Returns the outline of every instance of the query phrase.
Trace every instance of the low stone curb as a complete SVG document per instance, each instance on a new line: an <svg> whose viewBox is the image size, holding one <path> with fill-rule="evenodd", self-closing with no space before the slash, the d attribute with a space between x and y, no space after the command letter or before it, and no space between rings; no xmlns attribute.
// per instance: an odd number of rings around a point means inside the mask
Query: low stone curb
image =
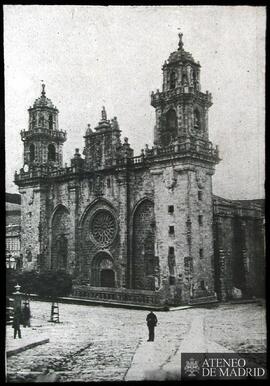
<svg viewBox="0 0 270 386"><path fill-rule="evenodd" d="M16 349L8 350L6 353L7 357L9 357L15 355L19 353L27 350L31 348L36 347L36 346L45 344L49 342L49 338L41 340L40 341L34 342L18 348Z"/></svg>

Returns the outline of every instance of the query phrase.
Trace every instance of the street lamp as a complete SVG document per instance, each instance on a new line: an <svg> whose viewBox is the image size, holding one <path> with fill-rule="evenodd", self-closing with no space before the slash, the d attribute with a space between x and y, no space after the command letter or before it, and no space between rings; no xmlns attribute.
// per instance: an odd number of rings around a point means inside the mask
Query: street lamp
<svg viewBox="0 0 270 386"><path fill-rule="evenodd" d="M20 291L21 286L17 283L16 287L15 285L14 287L16 291L13 293L14 299L14 310L16 309L20 309L21 311L21 296L23 295Z"/></svg>

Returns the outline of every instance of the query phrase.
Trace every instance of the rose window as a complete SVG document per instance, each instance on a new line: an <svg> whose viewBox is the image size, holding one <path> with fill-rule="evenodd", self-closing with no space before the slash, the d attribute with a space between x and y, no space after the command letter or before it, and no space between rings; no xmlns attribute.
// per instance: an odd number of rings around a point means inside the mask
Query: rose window
<svg viewBox="0 0 270 386"><path fill-rule="evenodd" d="M91 230L92 236L95 242L102 245L106 245L111 243L114 239L116 232L116 224L115 220L113 216L109 211L105 210L100 210L95 214L92 220L91 225Z"/></svg>

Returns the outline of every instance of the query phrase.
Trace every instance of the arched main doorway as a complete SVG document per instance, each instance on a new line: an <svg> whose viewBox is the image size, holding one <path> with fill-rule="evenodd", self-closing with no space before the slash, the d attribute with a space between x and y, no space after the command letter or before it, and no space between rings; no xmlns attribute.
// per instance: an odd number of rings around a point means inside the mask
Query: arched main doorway
<svg viewBox="0 0 270 386"><path fill-rule="evenodd" d="M106 252L102 251L103 252L100 252L93 258L91 266L91 283L93 286L102 287L107 287L111 288L115 287L115 273L113 261L111 256Z"/></svg>

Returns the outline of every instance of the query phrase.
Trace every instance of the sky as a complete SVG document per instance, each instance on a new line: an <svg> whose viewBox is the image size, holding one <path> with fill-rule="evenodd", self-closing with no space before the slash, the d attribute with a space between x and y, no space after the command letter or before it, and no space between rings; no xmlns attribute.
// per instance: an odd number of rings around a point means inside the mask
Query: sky
<svg viewBox="0 0 270 386"><path fill-rule="evenodd" d="M6 184L6 192L19 192L13 182L14 172L23 166L23 145L20 138L20 131L28 127L28 109L41 92L41 79L46 83L46 94L59 109L59 125L61 130L67 130L68 139L64 145L64 162L69 163L77 147L82 153L84 146L83 136L88 123L94 128L100 119L102 106L106 107L109 119L117 116L123 139L127 136L137 155L146 144L152 146L155 121L155 110L150 104L150 93L158 88L162 90L162 72L161 67L171 52L177 50L179 30L183 33L184 48L201 64L201 90L212 92L213 104L209 111L209 136L214 145L219 145L221 161L216 167L216 172L213 178L213 193L228 199L264 198L265 112L265 29L266 19L264 7L236 6L128 6L4 5L5 120Z"/></svg>

